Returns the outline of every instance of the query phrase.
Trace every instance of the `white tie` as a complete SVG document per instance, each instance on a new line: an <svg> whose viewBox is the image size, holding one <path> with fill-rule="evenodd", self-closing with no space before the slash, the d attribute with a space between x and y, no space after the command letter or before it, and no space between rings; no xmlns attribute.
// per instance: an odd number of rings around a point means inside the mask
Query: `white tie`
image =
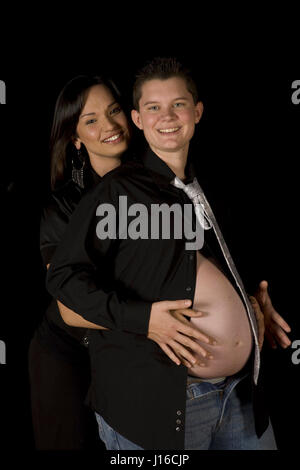
<svg viewBox="0 0 300 470"><path fill-rule="evenodd" d="M252 328L255 344L254 375L254 382L257 384L260 366L260 353L258 341L258 336L257 321L251 304L239 274L230 253L221 231L219 227L213 212L196 178L194 178L193 182L186 185L177 177L175 177L171 184L178 188L182 189L192 201L195 208L196 215L203 228L207 230L212 226L227 264L244 300L247 310L248 317ZM201 207L202 215L199 220L198 215L197 207ZM204 219L204 227L202 222Z"/></svg>
<svg viewBox="0 0 300 470"><path fill-rule="evenodd" d="M193 182L186 185L176 176L172 182L172 184L176 187L183 190L191 200L194 206L197 219L201 226L204 230L208 230L212 228L212 224L205 208L205 206L201 198L201 189L199 184L196 178L194 178Z"/></svg>

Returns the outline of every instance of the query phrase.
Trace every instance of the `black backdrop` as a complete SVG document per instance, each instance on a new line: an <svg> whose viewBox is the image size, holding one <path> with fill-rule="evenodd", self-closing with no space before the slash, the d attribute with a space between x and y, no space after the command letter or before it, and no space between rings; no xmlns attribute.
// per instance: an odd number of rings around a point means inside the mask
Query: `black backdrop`
<svg viewBox="0 0 300 470"><path fill-rule="evenodd" d="M136 50L127 43L111 49L92 46L79 51L70 48L71 41L66 39L62 44L52 44L47 52L37 49L36 44L16 50L1 63L0 78L6 85L6 104L0 106L1 202L1 300L0 339L6 343L6 365L0 365L0 386L1 448L12 451L34 452L31 424L27 364L27 352L30 339L48 301L39 251L39 223L40 211L48 190L48 140L55 99L66 81L79 73L108 71L129 98L134 70L147 59L157 55L175 55L192 67L203 96L205 112L193 144L199 148L198 172L208 173L213 183L223 182L228 190L223 196L231 201L238 231L228 235L235 241L235 252L242 269L247 269L240 253L247 251L248 255L258 248L263 257L263 270L260 266L259 277L269 279L271 295L275 306L292 327L291 341L300 340L300 324L298 310L298 270L299 262L298 239L298 171L300 107L292 103L292 83L298 75L285 76L263 66L263 61L254 64L238 53L224 57L222 51L208 59L208 55L181 47L166 48L157 46ZM272 417L279 448L283 450L297 450L298 439L296 431L300 417L300 406L298 392L300 366L292 362L293 349L272 351L266 347L268 363L268 379Z"/></svg>

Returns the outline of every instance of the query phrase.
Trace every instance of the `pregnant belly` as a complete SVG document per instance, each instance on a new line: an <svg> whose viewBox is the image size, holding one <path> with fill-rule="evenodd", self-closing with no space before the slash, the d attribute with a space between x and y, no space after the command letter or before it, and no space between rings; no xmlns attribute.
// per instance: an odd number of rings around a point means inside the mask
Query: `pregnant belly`
<svg viewBox="0 0 300 470"><path fill-rule="evenodd" d="M252 347L252 336L251 329L247 314L243 303L235 289L223 273L210 261L197 252L197 273L193 309L203 312L203 316L199 318L192 318L191 322L204 333L212 337L217 341L217 345L212 346L200 341L199 342L206 350L213 355L213 359L207 359L200 355L196 357L200 362L205 364L205 367L197 365L188 369L188 374L204 378L211 378L227 376L231 375L241 370L246 363L250 355Z"/></svg>

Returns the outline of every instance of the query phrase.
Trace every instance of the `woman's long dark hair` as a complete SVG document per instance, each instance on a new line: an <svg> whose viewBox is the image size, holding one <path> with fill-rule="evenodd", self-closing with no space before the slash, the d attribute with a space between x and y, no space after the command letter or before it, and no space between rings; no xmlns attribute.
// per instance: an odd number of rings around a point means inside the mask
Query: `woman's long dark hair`
<svg viewBox="0 0 300 470"><path fill-rule="evenodd" d="M105 85L111 92L118 102L120 102L120 94L115 84L109 79L102 76L94 76L82 75L74 78L67 83L61 91L57 99L55 107L50 139L50 162L51 184L52 191L60 183L64 181L66 169L68 164L76 154L76 149L74 145L74 141L77 136L76 131L79 118L86 101L89 89L96 85Z"/></svg>

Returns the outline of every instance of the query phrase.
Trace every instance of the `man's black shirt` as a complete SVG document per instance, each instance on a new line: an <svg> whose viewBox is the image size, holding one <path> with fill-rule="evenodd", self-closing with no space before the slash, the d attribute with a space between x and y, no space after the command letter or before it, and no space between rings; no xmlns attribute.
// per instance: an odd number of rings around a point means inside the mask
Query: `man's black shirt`
<svg viewBox="0 0 300 470"><path fill-rule="evenodd" d="M187 368L182 365L178 366L170 360L155 342L147 338L151 307L153 302L165 300L193 299L196 279L196 252L185 248L186 238L176 239L172 230L169 239L142 239L120 238L118 221L119 196L127 196L127 207L141 203L149 209L148 227L150 227L151 205L156 204L192 204L185 193L170 184L175 175L169 167L156 155L149 148L141 161L125 164L106 175L98 186L82 199L71 219L62 241L54 255L48 274L47 287L53 296L89 321L105 327L110 331L93 330L89 333L92 380L89 396L89 403L116 431L145 449L183 449L186 393ZM98 206L105 203L112 205L116 210L116 239L99 239L95 233L100 217L96 215ZM212 255L211 247L206 242L202 252L207 256ZM219 262L226 269L224 261L220 257ZM128 215L128 226L133 219Z"/></svg>

